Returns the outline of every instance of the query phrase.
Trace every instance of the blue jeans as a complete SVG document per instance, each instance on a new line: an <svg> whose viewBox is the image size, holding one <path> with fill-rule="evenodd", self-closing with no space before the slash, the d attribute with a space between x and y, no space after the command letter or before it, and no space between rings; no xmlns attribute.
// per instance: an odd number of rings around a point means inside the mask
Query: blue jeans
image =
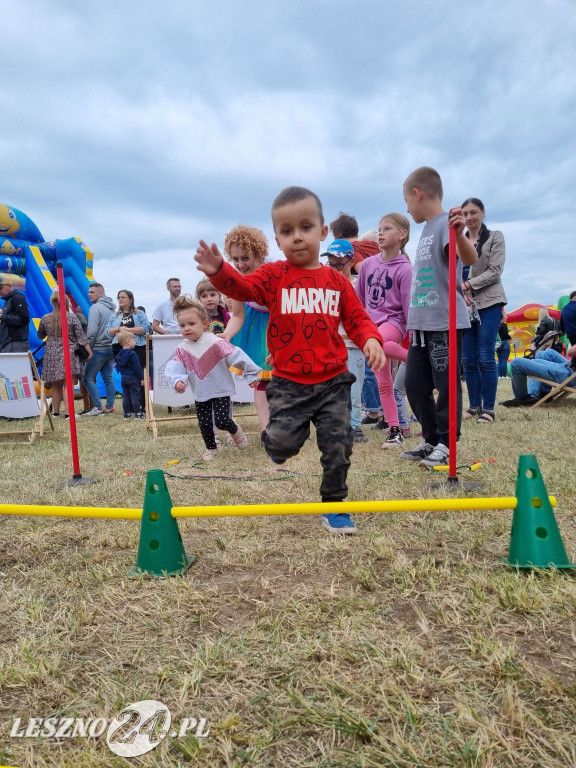
<svg viewBox="0 0 576 768"><path fill-rule="evenodd" d="M409 421L406 400L405 380L406 366L406 362L401 362L398 368L394 381L394 388L393 390L397 408L399 425L401 428L405 428L409 426Z"/></svg>
<svg viewBox="0 0 576 768"><path fill-rule="evenodd" d="M349 372L355 376L356 380L352 385L351 390L351 425L353 429L361 425L361 396L365 373L365 364L366 360L362 350L355 348L349 348L347 365Z"/></svg>
<svg viewBox="0 0 576 768"><path fill-rule="evenodd" d="M506 340L501 342L500 347L497 352L498 362L498 373L499 377L508 377L508 361L510 354L510 340Z"/></svg>
<svg viewBox="0 0 576 768"><path fill-rule="evenodd" d="M362 401L366 412L373 412L377 413L381 411L381 406L376 378L372 370L366 363L365 366L365 376L362 391Z"/></svg>
<svg viewBox="0 0 576 768"><path fill-rule="evenodd" d="M105 349L97 349L93 350L93 357L85 364L84 371L83 382L95 407L100 407L101 402L99 393L95 381L97 373L100 372L106 389L106 408L113 408L115 395L115 387L113 379L114 357L111 344L110 347Z"/></svg>
<svg viewBox="0 0 576 768"><path fill-rule="evenodd" d="M465 331L462 350L462 362L469 398L469 408L494 411L498 378L497 367L495 357L495 348L498 331L502 317L502 304L497 304L479 311L480 321L472 322L471 327Z"/></svg>
<svg viewBox="0 0 576 768"><path fill-rule="evenodd" d="M536 353L535 359L521 358L515 358L510 365L512 381L512 387L515 398L525 399L529 394L534 397L540 397L551 389L540 382L532 381L528 382L527 375L534 375L560 383L570 376L572 372L568 360L554 350L548 349Z"/></svg>

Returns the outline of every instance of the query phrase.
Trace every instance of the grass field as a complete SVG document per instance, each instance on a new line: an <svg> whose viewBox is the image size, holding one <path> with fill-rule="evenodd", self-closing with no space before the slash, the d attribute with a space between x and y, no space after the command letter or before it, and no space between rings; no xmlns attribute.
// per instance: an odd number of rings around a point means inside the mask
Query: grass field
<svg viewBox="0 0 576 768"><path fill-rule="evenodd" d="M0 764L31 767L163 766L304 768L450 766L567 768L576 765L576 576L568 571L517 572L504 565L510 536L512 511L356 515L360 535L344 539L328 535L314 516L193 519L178 522L186 552L198 558L185 577L162 580L126 577L136 562L139 522L0 516ZM72 475L67 421L31 446L1 443L4 503L142 507L147 469L162 468L182 477L166 477L172 503L179 506L318 501L320 461L313 441L279 473L259 448L256 418L244 417L251 445L244 452L227 446L212 464L201 463L202 445L195 425L180 421L161 427L161 437L154 441L142 422L126 422L117 414L77 420L82 473L101 482L77 488L62 486ZM461 474L485 484L476 496L514 496L519 454L536 454L549 493L558 497L556 515L570 560L576 561L575 489L576 398L535 410L498 408L494 425L464 424L458 463L483 462L480 470ZM14 718L51 717L113 718L129 703L147 699L163 701L177 724L185 718L206 718L207 738L167 736L152 752L132 760L113 755L104 738L10 738ZM350 499L424 499L448 493L428 490L431 474L380 448L383 433L366 430L370 443L356 445L349 479ZM500 383L499 399L511 396L509 383Z"/></svg>

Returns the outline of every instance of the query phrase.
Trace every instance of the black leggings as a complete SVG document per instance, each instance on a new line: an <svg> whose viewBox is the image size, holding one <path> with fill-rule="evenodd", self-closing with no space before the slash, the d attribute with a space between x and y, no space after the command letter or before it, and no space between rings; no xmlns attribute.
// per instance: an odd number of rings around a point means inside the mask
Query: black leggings
<svg viewBox="0 0 576 768"><path fill-rule="evenodd" d="M219 429L227 431L233 435L238 431L238 425L231 419L230 414L231 402L230 397L220 397L201 402L195 400L196 413L201 434L207 449L216 449L216 443L214 431L214 425Z"/></svg>
<svg viewBox="0 0 576 768"><path fill-rule="evenodd" d="M457 350L449 350L449 331L412 331L412 343L409 349L406 365L405 387L409 403L422 428L422 434L425 441L434 447L440 443L448 447L449 433L449 355L455 355L458 370L461 359L463 329L457 329ZM456 382L457 412L457 440L460 436L462 409L462 392L460 375ZM433 396L437 389L437 397Z"/></svg>

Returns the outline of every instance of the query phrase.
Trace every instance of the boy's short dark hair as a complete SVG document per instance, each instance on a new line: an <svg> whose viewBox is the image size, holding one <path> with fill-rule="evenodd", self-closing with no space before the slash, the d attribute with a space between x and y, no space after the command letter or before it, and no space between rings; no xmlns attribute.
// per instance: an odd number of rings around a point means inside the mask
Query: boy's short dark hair
<svg viewBox="0 0 576 768"><path fill-rule="evenodd" d="M343 212L340 212L337 218L330 223L329 227L335 239L342 239L357 238L359 233L359 226L356 218Z"/></svg>
<svg viewBox="0 0 576 768"><path fill-rule="evenodd" d="M406 179L403 186L406 189L411 190L415 188L420 190L429 197L437 197L441 201L443 197L443 188L441 178L438 172L433 168L426 166L422 166L413 171Z"/></svg>
<svg viewBox="0 0 576 768"><path fill-rule="evenodd" d="M317 204L320 216L322 227L324 224L324 216L321 202L318 196L309 189L297 186L290 186L281 191L274 200L271 211L273 215L275 210L289 204L294 203L309 197L314 198Z"/></svg>

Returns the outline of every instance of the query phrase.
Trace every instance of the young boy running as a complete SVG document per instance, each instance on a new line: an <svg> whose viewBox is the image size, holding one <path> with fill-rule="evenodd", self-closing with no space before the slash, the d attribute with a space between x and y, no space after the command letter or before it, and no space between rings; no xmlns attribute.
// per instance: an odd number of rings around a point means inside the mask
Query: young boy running
<svg viewBox="0 0 576 768"><path fill-rule="evenodd" d="M421 167L412 172L404 182L403 190L408 212L416 223L426 222L421 234L414 263L407 328L412 330L412 341L407 357L405 386L410 405L422 427L423 440L415 449L401 454L402 459L419 461L421 466L428 468L449 463L448 436L449 368L448 325L449 282L448 267L449 226L456 228L457 266L457 310L456 325L458 330L456 355L458 364L461 358L463 330L471 325L461 286L462 264L474 264L478 256L472 242L463 235L465 221L460 207L452 208L448 214L442 208L443 187L439 173L430 167ZM461 378L457 379L457 433L459 437L462 409ZM434 396L435 389L439 392L435 401Z"/></svg>
<svg viewBox="0 0 576 768"><path fill-rule="evenodd" d="M354 376L348 371L346 347L338 331L340 321L376 371L386 363L378 330L368 317L348 279L319 262L320 244L328 234L320 201L314 193L302 187L288 187L277 196L272 207L272 218L277 243L287 260L264 264L251 275L243 276L224 261L216 245L201 241L195 257L199 267L222 293L240 301L255 301L268 307L270 314L267 337L269 350L273 360L272 378L267 390L271 421L263 432L263 446L273 461L280 463L296 455L310 434L310 422L315 426L323 473L320 491L323 502L344 501L348 490L346 482L353 442L350 389ZM322 515L323 526L332 533L355 534L357 529L348 513Z"/></svg>

